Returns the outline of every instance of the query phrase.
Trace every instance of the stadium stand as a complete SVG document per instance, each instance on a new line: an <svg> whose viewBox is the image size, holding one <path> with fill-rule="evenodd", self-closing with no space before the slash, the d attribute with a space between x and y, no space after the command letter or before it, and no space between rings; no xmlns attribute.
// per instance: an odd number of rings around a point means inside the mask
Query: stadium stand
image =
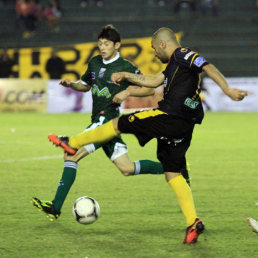
<svg viewBox="0 0 258 258"><path fill-rule="evenodd" d="M181 31L185 34L182 39L182 44L196 49L211 62L220 68L226 76L257 76L258 66L256 61L258 56L258 12L255 8L255 4L253 0L237 0L233 1L223 0L219 0L219 17L214 17L208 14L205 18L200 15L200 5L198 5L198 12L193 18L188 8L183 8L178 16L173 15L173 5L168 3L162 7L155 5L155 1L147 0L132 0L128 1L120 0L106 0L101 8L91 4L85 8L81 8L79 1L60 0L63 14L61 19L59 32L50 32L44 22L40 23L34 37L27 39L22 39L22 29L15 26L15 18L14 1L13 1L0 9L0 48L14 48L48 46L56 46L95 41L100 27L108 23L114 24L121 32L123 38L149 37L158 28L164 26L172 28L175 31ZM46 5L47 1L41 1L42 5Z"/></svg>

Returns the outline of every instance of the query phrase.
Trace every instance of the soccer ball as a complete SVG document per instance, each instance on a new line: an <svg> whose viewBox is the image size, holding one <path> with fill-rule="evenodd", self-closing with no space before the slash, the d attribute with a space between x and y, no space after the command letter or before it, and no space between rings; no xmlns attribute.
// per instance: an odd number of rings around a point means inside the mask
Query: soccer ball
<svg viewBox="0 0 258 258"><path fill-rule="evenodd" d="M81 223L82 224L90 224L96 221L98 218L100 214L100 207L98 203L94 198L86 196L85 196L78 198L75 202L72 209L73 215L77 222Z"/></svg>

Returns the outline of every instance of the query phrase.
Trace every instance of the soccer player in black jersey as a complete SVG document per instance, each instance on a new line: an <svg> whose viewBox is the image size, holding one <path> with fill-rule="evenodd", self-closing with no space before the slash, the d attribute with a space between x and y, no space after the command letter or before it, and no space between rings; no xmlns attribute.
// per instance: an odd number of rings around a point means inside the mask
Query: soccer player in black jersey
<svg viewBox="0 0 258 258"><path fill-rule="evenodd" d="M118 86L125 80L143 87L155 88L164 83L163 99L159 104L157 109L134 113L116 118L102 126L77 136L71 137L66 141L51 134L49 138L55 145L59 145L64 149L67 147L77 149L83 145L95 142L100 142L111 139L122 133L130 133L136 136L141 146L144 146L151 138L157 138L158 143L157 150L157 156L163 166L167 182L174 191L176 195L180 206L185 217L187 226L185 240L182 242L186 244L196 243L198 237L204 230L204 223L197 216L191 190L179 172L181 168L185 165L185 155L190 145L193 131L195 124L201 124L204 114L200 97L200 88L201 72L205 71L209 77L215 81L225 94L233 100L240 101L247 95L247 91L230 88L224 77L214 65L210 64L202 57L197 53L188 48L181 47L177 40L173 31L168 28L161 28L153 34L151 43L157 57L164 63L169 63L164 71L154 76L146 75L141 75L124 72L116 73L112 75L112 79Z"/></svg>

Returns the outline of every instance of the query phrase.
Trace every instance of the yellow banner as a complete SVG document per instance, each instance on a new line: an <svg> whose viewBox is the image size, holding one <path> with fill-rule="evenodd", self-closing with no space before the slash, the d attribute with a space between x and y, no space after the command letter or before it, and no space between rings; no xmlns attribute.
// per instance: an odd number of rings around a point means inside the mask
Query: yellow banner
<svg viewBox="0 0 258 258"><path fill-rule="evenodd" d="M45 67L48 59L50 58L52 49L51 47L43 47L41 48L25 48L16 50L12 49L8 50L8 54L15 57L16 64L13 68L16 77L24 79L31 78L41 78L50 79ZM154 52L151 46L151 37L146 38L140 38L123 40L120 50L121 56L130 60L144 73L149 74L155 74L160 72L164 69L164 65L154 56ZM97 43L87 43L83 44L78 44L71 46L57 47L58 55L66 62L66 72L61 78L68 78L74 80L78 80L86 70L88 62L91 58L99 53L97 46ZM184 33L177 33L177 37L179 41Z"/></svg>
<svg viewBox="0 0 258 258"><path fill-rule="evenodd" d="M30 79L24 80L16 79L0 79L0 111L21 111L42 112L46 112L46 86L47 80L37 79L32 80Z"/></svg>

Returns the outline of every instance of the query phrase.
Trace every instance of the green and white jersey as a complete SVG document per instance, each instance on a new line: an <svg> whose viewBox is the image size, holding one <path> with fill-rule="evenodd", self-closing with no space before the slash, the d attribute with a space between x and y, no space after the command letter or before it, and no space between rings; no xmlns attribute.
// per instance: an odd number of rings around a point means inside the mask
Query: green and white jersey
<svg viewBox="0 0 258 258"><path fill-rule="evenodd" d="M86 72L82 75L81 79L82 83L90 86L92 94L93 101L92 116L92 121L98 115L103 115L111 119L119 115L119 104L113 103L112 100L115 95L120 92L126 89L130 84L129 82L125 81L120 84L120 86L116 85L111 81L111 77L112 73L121 72L140 73L139 69L130 62L120 57L118 52L116 56L111 60L106 61L99 55L92 58L88 65Z"/></svg>

